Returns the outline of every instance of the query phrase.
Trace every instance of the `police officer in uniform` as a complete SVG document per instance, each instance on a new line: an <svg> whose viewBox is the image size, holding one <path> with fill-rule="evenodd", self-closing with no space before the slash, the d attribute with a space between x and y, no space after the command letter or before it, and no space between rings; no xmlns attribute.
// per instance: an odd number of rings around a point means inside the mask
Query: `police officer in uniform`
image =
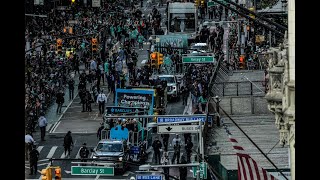
<svg viewBox="0 0 320 180"><path fill-rule="evenodd" d="M88 158L89 154L89 151L86 146L86 143L83 143L83 146L81 148L79 154L80 152L81 162L86 162L88 161L84 159L87 158ZM83 164L84 166L86 165L84 164Z"/></svg>
<svg viewBox="0 0 320 180"><path fill-rule="evenodd" d="M176 144L174 146L174 154L172 159L172 163L173 165L176 158L177 160L177 165L179 163L180 155L180 149L181 147L179 141L176 141Z"/></svg>
<svg viewBox="0 0 320 180"><path fill-rule="evenodd" d="M162 144L160 140L159 140L157 136L155 140L152 145L152 146L154 150L155 159L155 163L160 163L158 164L162 163L159 161L161 160L160 155L160 150L162 146Z"/></svg>
<svg viewBox="0 0 320 180"><path fill-rule="evenodd" d="M36 150L36 145L34 145L33 144L32 149L29 154L30 156L30 174L28 175L33 175L33 171L36 176L37 171L37 164L39 156L39 153L37 149Z"/></svg>

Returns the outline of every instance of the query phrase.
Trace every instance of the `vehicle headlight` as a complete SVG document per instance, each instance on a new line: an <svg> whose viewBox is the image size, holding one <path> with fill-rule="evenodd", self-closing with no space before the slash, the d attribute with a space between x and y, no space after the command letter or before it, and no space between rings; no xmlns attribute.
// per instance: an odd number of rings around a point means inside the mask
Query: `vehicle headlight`
<svg viewBox="0 0 320 180"><path fill-rule="evenodd" d="M124 159L121 157L119 157L119 161L122 161Z"/></svg>
<svg viewBox="0 0 320 180"><path fill-rule="evenodd" d="M94 159L98 157L97 156L93 156Z"/></svg>

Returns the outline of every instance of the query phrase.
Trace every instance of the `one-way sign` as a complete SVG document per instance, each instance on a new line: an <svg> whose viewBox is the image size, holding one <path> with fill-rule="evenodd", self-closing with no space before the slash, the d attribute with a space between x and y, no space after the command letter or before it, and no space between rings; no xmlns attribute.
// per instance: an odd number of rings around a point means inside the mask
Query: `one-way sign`
<svg viewBox="0 0 320 180"><path fill-rule="evenodd" d="M158 126L158 133L162 134L177 133L197 133L199 129L199 125L175 125L171 126Z"/></svg>

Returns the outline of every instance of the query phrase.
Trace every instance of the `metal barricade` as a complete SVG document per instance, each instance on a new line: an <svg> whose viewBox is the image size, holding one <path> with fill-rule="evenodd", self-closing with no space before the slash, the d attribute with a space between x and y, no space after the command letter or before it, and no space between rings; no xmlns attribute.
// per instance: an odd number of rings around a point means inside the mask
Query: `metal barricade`
<svg viewBox="0 0 320 180"><path fill-rule="evenodd" d="M109 139L110 132L108 131L110 130L102 130L101 133L101 139Z"/></svg>

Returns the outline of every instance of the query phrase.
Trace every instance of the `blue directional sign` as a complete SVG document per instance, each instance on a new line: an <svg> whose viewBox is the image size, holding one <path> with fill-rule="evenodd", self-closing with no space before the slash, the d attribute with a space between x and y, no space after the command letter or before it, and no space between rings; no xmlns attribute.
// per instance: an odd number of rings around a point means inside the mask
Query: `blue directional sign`
<svg viewBox="0 0 320 180"><path fill-rule="evenodd" d="M206 118L204 117L198 117L194 116L196 117L158 117L157 119L157 123L164 123L177 122L192 121L197 121L202 120L200 121L205 122ZM212 120L212 116L208 116L208 122L211 122Z"/></svg>
<svg viewBox="0 0 320 180"><path fill-rule="evenodd" d="M137 175L136 178L136 180L162 180L162 176L160 175Z"/></svg>

